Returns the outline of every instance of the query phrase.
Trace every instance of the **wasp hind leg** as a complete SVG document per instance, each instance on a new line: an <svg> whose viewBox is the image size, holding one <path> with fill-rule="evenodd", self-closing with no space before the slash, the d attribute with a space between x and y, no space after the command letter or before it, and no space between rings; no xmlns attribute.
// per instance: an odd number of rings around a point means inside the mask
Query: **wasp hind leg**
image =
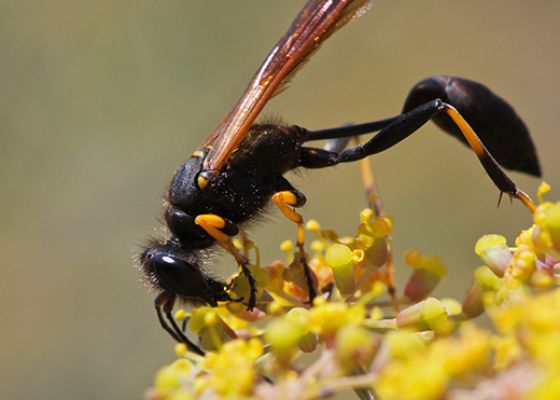
<svg viewBox="0 0 560 400"><path fill-rule="evenodd" d="M232 242L231 237L237 234L239 230L231 221L214 214L200 214L195 219L195 224L203 229L234 257L241 268L243 273L247 279L250 290L250 296L247 305L247 310L252 310L256 304L256 297L257 291L256 282L249 268L249 259L239 251ZM231 299L236 302L239 299Z"/></svg>
<svg viewBox="0 0 560 400"><path fill-rule="evenodd" d="M515 184L504 172L500 166L539 177L541 172L536 151L528 130L522 120L508 103L482 84L462 78L445 76L433 76L418 83L412 88L407 98L401 115L368 123L308 132L304 142L326 139L340 139L379 131L374 137L362 144L344 150L345 144L333 151L303 147L299 165L308 168L321 168L344 162L356 161L390 148L415 132L431 119L445 132L458 138L472 149L493 182L501 192L518 199L533 212L536 207L529 196L519 189Z"/></svg>
<svg viewBox="0 0 560 400"><path fill-rule="evenodd" d="M315 286L315 279L314 274L307 261L304 245L304 223L303 218L300 214L296 212L294 208L302 207L305 204L306 200L305 196L300 192L291 186L289 182L283 179L284 190L277 192L272 196L272 200L279 208L285 217L297 224L297 239L298 253L303 269L309 293L309 303L311 303L317 294Z"/></svg>
<svg viewBox="0 0 560 400"><path fill-rule="evenodd" d="M338 163L356 161L373 154L381 152L391 147L412 134L437 114L444 113L449 117L460 131L468 145L474 152L492 181L501 192L518 199L533 213L536 207L528 195L518 188L515 184L506 174L486 148L472 128L455 107L438 99L436 99L417 107L406 113L389 125L368 141L343 151L339 156Z"/></svg>
<svg viewBox="0 0 560 400"><path fill-rule="evenodd" d="M498 163L486 148L473 129L454 106L439 99L435 99L414 108L393 119L370 140L345 150L339 153L304 147L300 159L300 166L311 168L321 168L344 162L353 162L386 150L403 140L415 132L426 123L436 116L444 114L450 119L465 141L474 152L492 181L501 192L519 200L532 212L537 208L528 195L518 188L515 184L505 173ZM336 128L337 137L343 137L346 129L349 135L354 135L355 126ZM314 140L332 138L332 134L324 137L311 132L310 137Z"/></svg>

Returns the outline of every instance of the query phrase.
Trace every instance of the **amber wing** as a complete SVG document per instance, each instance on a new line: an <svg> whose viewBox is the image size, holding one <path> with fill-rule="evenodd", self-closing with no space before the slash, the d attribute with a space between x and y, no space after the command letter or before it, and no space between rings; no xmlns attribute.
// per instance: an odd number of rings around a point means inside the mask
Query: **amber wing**
<svg viewBox="0 0 560 400"><path fill-rule="evenodd" d="M367 11L372 0L309 0L299 13L286 33L273 48L250 82L240 99L224 120L203 144L203 148L210 147L209 153L205 159L203 170L207 177L211 177L216 173L221 170L231 154L246 136L255 120L270 98L281 91L283 87L319 46L333 33L347 22Z"/></svg>

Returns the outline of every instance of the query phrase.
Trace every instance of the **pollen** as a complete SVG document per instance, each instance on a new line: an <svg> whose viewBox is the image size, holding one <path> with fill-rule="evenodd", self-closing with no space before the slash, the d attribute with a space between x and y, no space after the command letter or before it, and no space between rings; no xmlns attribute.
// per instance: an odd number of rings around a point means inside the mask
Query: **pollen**
<svg viewBox="0 0 560 400"><path fill-rule="evenodd" d="M175 319L178 321L183 321L188 316L187 312L183 309L180 309L176 311L175 315Z"/></svg>
<svg viewBox="0 0 560 400"><path fill-rule="evenodd" d="M175 354L179 357L184 357L187 352L187 345L184 343L177 343L175 347Z"/></svg>
<svg viewBox="0 0 560 400"><path fill-rule="evenodd" d="M294 249L294 245L292 241L290 240L286 240L281 243L280 248L283 251L287 253L291 253L293 250Z"/></svg>
<svg viewBox="0 0 560 400"><path fill-rule="evenodd" d="M310 219L306 224L306 229L311 232L316 233L320 232L321 227L318 221L314 219Z"/></svg>

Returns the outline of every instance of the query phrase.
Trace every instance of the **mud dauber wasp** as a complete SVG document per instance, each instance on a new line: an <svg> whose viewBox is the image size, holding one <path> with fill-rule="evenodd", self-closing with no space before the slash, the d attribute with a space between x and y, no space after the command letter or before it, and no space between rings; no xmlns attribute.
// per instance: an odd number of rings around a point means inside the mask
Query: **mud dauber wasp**
<svg viewBox="0 0 560 400"><path fill-rule="evenodd" d="M379 121L311 132L301 127L253 123L270 98L277 93L326 38L347 22L366 11L370 5L369 0L309 0L296 17L286 34L276 44L254 76L238 102L214 132L186 162L179 166L170 185L166 201L165 219L171 235L165 240L152 242L140 255L140 263L148 283L159 292L155 300L157 315L162 326L175 340L186 343L192 352L204 353L186 337L171 313L177 299L192 303L215 305L220 301L244 301L249 310L256 306L256 286L246 258L233 244L231 238L239 232L239 226L257 216L272 199L287 218L297 224L297 244L311 299L315 296L314 277L306 262L304 250L303 218L294 210L306 202L305 196L291 185L282 175L296 168L322 168L362 159L390 148L416 131L431 119L442 129L471 147L499 191L520 200L532 210L535 206L527 195L516 187L499 166L540 177L540 169L534 146L524 123L506 102L479 83L457 77L435 76L417 83L409 92L401 114ZM204 270L210 252L217 243L234 256L249 284L250 294L249 299L232 299L226 284L208 275ZM348 137L377 132L375 136L361 144L335 152L304 145L310 141Z"/></svg>

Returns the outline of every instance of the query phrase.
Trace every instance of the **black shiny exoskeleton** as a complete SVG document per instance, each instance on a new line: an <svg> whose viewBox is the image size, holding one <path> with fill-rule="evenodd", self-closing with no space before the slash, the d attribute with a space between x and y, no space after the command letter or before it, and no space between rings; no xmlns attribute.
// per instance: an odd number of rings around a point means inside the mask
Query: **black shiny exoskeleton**
<svg viewBox="0 0 560 400"><path fill-rule="evenodd" d="M167 240L153 244L141 253L141 264L150 284L160 293L156 301L159 319L164 327L176 340L188 343L197 351L177 326L170 313L176 298L191 302L215 305L219 301L231 300L224 283L208 275L204 268L210 250L217 241L193 221L200 214L212 214L220 216L226 222L221 231L230 236L237 235L239 227L262 212L275 193L285 191L295 193L300 207L306 198L290 184L283 175L296 168L320 168L357 160L385 150L412 134L431 118L448 133L466 142L463 134L449 116L449 109L456 109L472 127L488 150L471 145L490 177L501 192L520 198L520 192L498 165L539 177L540 169L535 150L527 129L515 112L506 102L481 84L461 78L435 76L416 84L410 92L400 115L380 121L312 132L298 126L254 125L249 133L229 158L224 167L202 188L197 184L208 149L204 147L178 168L169 188L165 218L171 234ZM304 145L308 141L352 136L380 131L366 142L339 152L333 152ZM254 305L254 299L244 299L251 309ZM164 322L162 308L171 326Z"/></svg>

